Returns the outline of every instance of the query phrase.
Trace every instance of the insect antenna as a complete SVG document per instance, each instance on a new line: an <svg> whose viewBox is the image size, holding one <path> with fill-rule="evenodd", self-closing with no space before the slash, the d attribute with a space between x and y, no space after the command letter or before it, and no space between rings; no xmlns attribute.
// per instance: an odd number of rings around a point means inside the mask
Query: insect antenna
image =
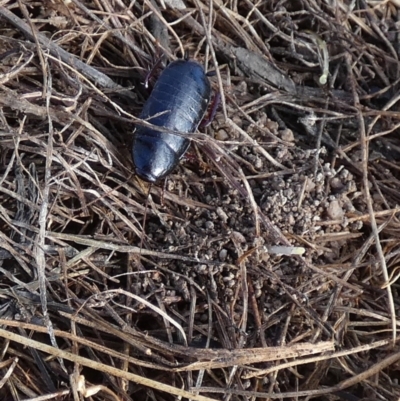
<svg viewBox="0 0 400 401"><path fill-rule="evenodd" d="M148 72L144 80L144 85L146 89L149 87L149 82L151 78L155 75L155 71L161 66L164 56L165 55L161 55L156 61L152 67Z"/></svg>

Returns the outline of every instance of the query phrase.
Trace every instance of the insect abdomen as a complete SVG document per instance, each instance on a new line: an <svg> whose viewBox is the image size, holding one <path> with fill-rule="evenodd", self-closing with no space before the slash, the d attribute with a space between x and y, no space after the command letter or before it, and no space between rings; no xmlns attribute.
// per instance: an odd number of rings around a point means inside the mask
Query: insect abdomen
<svg viewBox="0 0 400 401"><path fill-rule="evenodd" d="M154 125L185 134L195 132L203 118L210 100L211 90L209 81L202 66L195 61L183 60L177 60L169 65L162 73L157 82L139 117ZM159 131L148 127L138 126L134 137L132 153L134 166L138 176L149 182L155 182L167 176L177 165L189 146L190 142L186 137Z"/></svg>

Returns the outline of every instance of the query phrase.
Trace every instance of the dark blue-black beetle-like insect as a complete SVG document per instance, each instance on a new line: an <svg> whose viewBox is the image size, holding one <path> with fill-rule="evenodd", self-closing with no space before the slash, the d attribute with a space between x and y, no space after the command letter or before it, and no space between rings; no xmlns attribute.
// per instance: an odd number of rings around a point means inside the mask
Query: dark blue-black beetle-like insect
<svg viewBox="0 0 400 401"><path fill-rule="evenodd" d="M195 61L183 59L172 62L162 72L140 114L140 118L156 126L183 134L195 132L203 118L207 110L211 95L211 88L209 80L203 67ZM143 126L138 126L134 136L132 153L135 170L137 175L147 182L154 183L166 177L176 167L190 145L190 140L186 137Z"/></svg>

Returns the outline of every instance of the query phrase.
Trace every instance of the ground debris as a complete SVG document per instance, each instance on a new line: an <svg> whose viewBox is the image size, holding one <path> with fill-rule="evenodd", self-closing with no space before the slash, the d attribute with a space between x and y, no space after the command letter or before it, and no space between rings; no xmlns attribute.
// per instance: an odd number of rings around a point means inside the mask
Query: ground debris
<svg viewBox="0 0 400 401"><path fill-rule="evenodd" d="M400 79L397 2L234 1L202 0L116 2L109 1L19 2L12 0L0 3L0 315L0 343L2 347L0 399L122 399L190 399L194 400L253 399L399 400L399 277L400 147L398 97ZM147 124L137 118L149 91L142 83L161 55L160 66L186 54L207 66L214 93L221 92L221 105L211 126L193 134L190 152L165 182L150 187L134 176L130 150L135 124ZM148 84L153 85L160 71L155 67Z"/></svg>

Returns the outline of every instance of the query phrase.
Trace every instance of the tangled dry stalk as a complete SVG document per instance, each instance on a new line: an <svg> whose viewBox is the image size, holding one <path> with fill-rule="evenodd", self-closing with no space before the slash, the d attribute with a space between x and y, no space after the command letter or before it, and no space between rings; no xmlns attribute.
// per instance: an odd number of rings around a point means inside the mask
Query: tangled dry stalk
<svg viewBox="0 0 400 401"><path fill-rule="evenodd" d="M261 1L147 0L49 1L41 2L4 0L0 2L0 294L0 400L127 400L188 398L194 400L292 399L297 400L400 400L399 295L400 168L399 55L399 1ZM214 92L221 91L222 105L208 132L193 134L192 160L184 160L163 186L150 188L134 176L129 147L137 117L148 94L143 85L144 76L161 54L171 61L185 52L217 73L211 79Z"/></svg>

